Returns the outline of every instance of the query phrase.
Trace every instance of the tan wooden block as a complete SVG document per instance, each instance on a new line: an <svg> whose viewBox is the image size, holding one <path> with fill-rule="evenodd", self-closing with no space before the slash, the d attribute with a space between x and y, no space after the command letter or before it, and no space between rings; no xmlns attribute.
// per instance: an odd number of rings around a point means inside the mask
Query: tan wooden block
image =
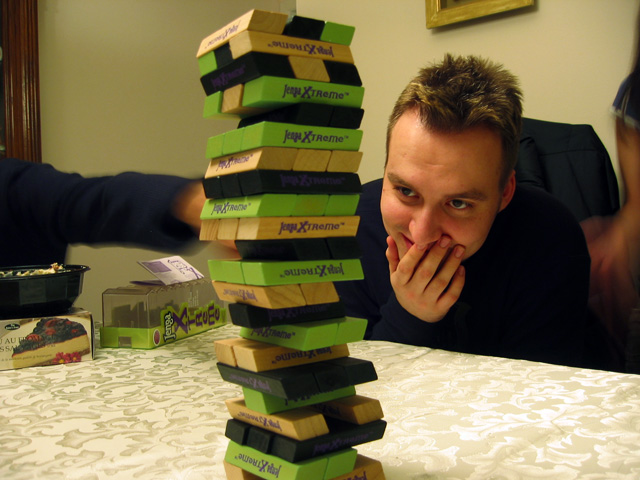
<svg viewBox="0 0 640 480"><path fill-rule="evenodd" d="M314 171L321 172L326 171L331 155L331 150L307 149L299 149L292 168L295 171Z"/></svg>
<svg viewBox="0 0 640 480"><path fill-rule="evenodd" d="M236 239L239 222L239 218L227 218L218 220L220 221L217 234L217 240L234 240ZM208 219L201 221L203 225L212 220Z"/></svg>
<svg viewBox="0 0 640 480"><path fill-rule="evenodd" d="M234 353L234 349L237 345L246 341L243 337L236 337L238 338L223 339L214 341L214 346L216 354L217 360L222 363L233 366L238 366L238 364Z"/></svg>
<svg viewBox="0 0 640 480"><path fill-rule="evenodd" d="M296 307L303 306L307 304L305 299L298 284L274 286L256 286L237 284L233 284L225 282L213 281L212 284L221 301L225 301L248 304L270 309Z"/></svg>
<svg viewBox="0 0 640 480"><path fill-rule="evenodd" d="M313 409L306 407L299 408L274 414L264 414L247 408L244 400L241 396L240 398L229 399L225 401L229 414L235 419L296 440L305 440L323 435L328 434L329 430L327 424L323 415Z"/></svg>
<svg viewBox="0 0 640 480"><path fill-rule="evenodd" d="M357 172L360 165L363 153L358 151L333 150L331 154L326 170L329 172Z"/></svg>
<svg viewBox="0 0 640 480"><path fill-rule="evenodd" d="M249 30L273 33L278 35L282 33L288 19L288 15L283 13L273 12L254 9L239 17L223 27L219 29L202 40L197 53L198 58L224 44L232 37L244 31Z"/></svg>
<svg viewBox="0 0 640 480"><path fill-rule="evenodd" d="M231 347L233 350L233 360L236 366L252 371L259 372L312 363L349 356L349 350L346 344L339 345L306 351L302 351L294 349L243 338L241 342L235 339ZM224 358L230 358L228 355Z"/></svg>
<svg viewBox="0 0 640 480"><path fill-rule="evenodd" d="M349 46L320 41L275 34L253 31L244 31L230 38L228 43L233 58L236 59L249 52L259 52L290 56L300 56L354 64L354 60Z"/></svg>
<svg viewBox="0 0 640 480"><path fill-rule="evenodd" d="M360 216L324 216L302 217L290 216L292 217L259 217L243 218L239 220L236 239L241 240L272 239L311 238L318 238L348 236L355 236L358 228Z"/></svg>
<svg viewBox="0 0 640 480"><path fill-rule="evenodd" d="M211 160L205 174L205 178L210 178L222 175L232 174L256 169L273 170L292 170L296 158L298 153L298 149L281 147L264 147L237 153L216 158Z"/></svg>
<svg viewBox="0 0 640 480"><path fill-rule="evenodd" d="M333 480L353 480L357 479L376 480L384 480L386 479L382 465L380 461L358 454L356 460L354 468L351 472L332 479ZM254 480L253 478L245 477L241 480Z"/></svg>
<svg viewBox="0 0 640 480"><path fill-rule="evenodd" d="M252 473L246 471L239 467L224 461L225 472L227 480L262 480L262 478Z"/></svg>
<svg viewBox="0 0 640 480"><path fill-rule="evenodd" d="M324 82L330 82L330 78L323 60L316 58L311 58L296 56L289 56L289 62L296 78L299 79L310 80Z"/></svg>
<svg viewBox="0 0 640 480"><path fill-rule="evenodd" d="M383 411L379 400L359 395L354 395L339 399L312 405L313 408L324 415L360 425L384 418Z"/></svg>
<svg viewBox="0 0 640 480"><path fill-rule="evenodd" d="M218 239L219 220L215 219L210 220L203 220L201 223L199 238L202 241L214 241Z"/></svg>
<svg viewBox="0 0 640 480"><path fill-rule="evenodd" d="M320 283L316 283L300 284L303 295L308 305L313 305L317 304L338 302L340 299L333 282L324 282Z"/></svg>

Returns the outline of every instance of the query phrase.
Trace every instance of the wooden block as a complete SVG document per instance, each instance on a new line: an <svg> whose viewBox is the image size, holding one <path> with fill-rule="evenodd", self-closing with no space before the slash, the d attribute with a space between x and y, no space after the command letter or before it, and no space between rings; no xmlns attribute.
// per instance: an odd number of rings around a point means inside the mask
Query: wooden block
<svg viewBox="0 0 640 480"><path fill-rule="evenodd" d="M225 155L233 154L244 150L242 147L243 143L244 133L245 133L244 129L234 129L228 131L223 134L224 138L222 149L222 154Z"/></svg>
<svg viewBox="0 0 640 480"><path fill-rule="evenodd" d="M258 149L236 153L231 155L215 158L211 160L204 178L220 175L231 174L258 169L271 170L271 169L283 171L291 170L295 161L298 150L296 149L277 147L264 147Z"/></svg>
<svg viewBox="0 0 640 480"><path fill-rule="evenodd" d="M362 158L362 152L347 151L341 150L333 150L331 154L326 170L329 172L357 172Z"/></svg>
<svg viewBox="0 0 640 480"><path fill-rule="evenodd" d="M229 198L208 198L205 203L201 215L201 219L241 218L248 217L285 217L291 215L296 198L296 194L261 194L263 195Z"/></svg>
<svg viewBox="0 0 640 480"><path fill-rule="evenodd" d="M217 235L217 240L233 240L236 238L239 221L239 219L235 218L227 218L219 220L203 220L201 223L203 226L209 222L218 221L219 223Z"/></svg>
<svg viewBox="0 0 640 480"><path fill-rule="evenodd" d="M362 424L368 423L383 418L384 414L379 400L359 395L354 395L312 405L311 407L326 416L343 420L351 423Z"/></svg>
<svg viewBox="0 0 640 480"><path fill-rule="evenodd" d="M356 129L360 128L363 116L364 116L364 110L360 108L351 107L333 106L332 115L328 126L339 128L345 128Z"/></svg>
<svg viewBox="0 0 640 480"><path fill-rule="evenodd" d="M325 241L330 253L330 258L338 259L349 258L359 258L363 255L357 238L353 237L334 237L332 238L326 238Z"/></svg>
<svg viewBox="0 0 640 480"><path fill-rule="evenodd" d="M202 40L197 53L198 58L213 50L226 42L235 35L247 30L261 31L276 34L280 34L283 32L288 20L288 15L281 13L253 9L228 24L212 33Z"/></svg>
<svg viewBox="0 0 640 480"><path fill-rule="evenodd" d="M208 262L208 266L210 278L215 281L222 281L230 283L243 284L247 283L244 276L241 263L236 260L210 259Z"/></svg>
<svg viewBox="0 0 640 480"><path fill-rule="evenodd" d="M241 468L231 464L225 461L223 461L226 476L227 480L262 480L262 478ZM356 461L356 467L358 462L358 458Z"/></svg>
<svg viewBox="0 0 640 480"><path fill-rule="evenodd" d="M243 104L244 88L244 84L239 84L224 90L222 99L221 112L225 114L246 115L257 112L256 110L249 107L245 107ZM207 158L213 158L212 156Z"/></svg>
<svg viewBox="0 0 640 480"><path fill-rule="evenodd" d="M361 193L362 189L359 177L356 173L344 172L322 172L278 170L253 170L237 174L243 195L254 195L264 193L325 194L339 193L344 194L352 194Z"/></svg>
<svg viewBox="0 0 640 480"><path fill-rule="evenodd" d="M304 17L295 14L291 19L289 19L282 33L283 35L316 40L320 40L323 30L325 26L325 22L321 20Z"/></svg>
<svg viewBox="0 0 640 480"><path fill-rule="evenodd" d="M296 79L292 79L269 76L263 76L244 84L244 90L242 101L244 106L258 108L277 108L284 105L302 102L347 106L361 108L365 89L361 86Z"/></svg>
<svg viewBox="0 0 640 480"><path fill-rule="evenodd" d="M234 59L252 51L290 56L300 56L354 64L354 60L349 46L325 42L254 31L244 31L229 39L229 46Z"/></svg>
<svg viewBox="0 0 640 480"><path fill-rule="evenodd" d="M262 327L253 329L244 327L241 327L240 335L245 338L303 351L315 350L321 348L325 348L334 345L337 332L337 326L335 321L326 320L315 322L308 322L291 325L283 325L271 327Z"/></svg>
<svg viewBox="0 0 640 480"><path fill-rule="evenodd" d="M235 245L242 259L247 260L267 260L290 261L321 259L327 259L332 258L325 239L319 238L314 239L297 239L275 240L236 240Z"/></svg>
<svg viewBox="0 0 640 480"><path fill-rule="evenodd" d="M254 328L287 324L292 324L310 321L314 321L345 316L345 308L342 302L338 301L331 303L323 303L312 305L306 305L299 307L276 309L267 309L244 304L234 303L230 304L228 308L232 323L239 326Z"/></svg>
<svg viewBox="0 0 640 480"><path fill-rule="evenodd" d="M199 239L202 241L213 241L218 240L219 220L209 220L211 221L202 222L200 230ZM235 239L235 231L233 237Z"/></svg>
<svg viewBox="0 0 640 480"><path fill-rule="evenodd" d="M332 153L328 150L306 149L299 149L292 168L295 171L326 172Z"/></svg>
<svg viewBox="0 0 640 480"><path fill-rule="evenodd" d="M300 440L305 440L329 433L329 429L323 415L308 407L269 415L249 409L246 405L243 398L227 399L225 403L230 415L235 419L293 439Z"/></svg>
<svg viewBox="0 0 640 480"><path fill-rule="evenodd" d="M244 303L261 307L274 309L296 307L307 305L307 301L304 296L299 285L286 285L265 287L226 283L226 282L213 281L213 287L222 301Z"/></svg>
<svg viewBox="0 0 640 480"><path fill-rule="evenodd" d="M298 56L289 56L288 59L295 78L323 82L329 82L330 78L323 60L318 58L310 58Z"/></svg>
<svg viewBox="0 0 640 480"><path fill-rule="evenodd" d="M329 259L328 260L282 261L239 260L246 283L254 285L283 285L293 283L297 284L356 280L360 280L364 278L360 259L347 259L335 260Z"/></svg>
<svg viewBox="0 0 640 480"><path fill-rule="evenodd" d="M234 356L237 366L244 369L258 372L299 365L318 362L350 355L349 354L348 346L345 344L306 351L298 351L298 350L242 338L248 344L236 345L233 346Z"/></svg>
<svg viewBox="0 0 640 480"><path fill-rule="evenodd" d="M306 440L295 440L285 436L273 433L269 443L269 453L290 462L298 462L335 452L381 439L384 435L387 423L383 420L376 420L367 424L360 425L328 419L329 433L320 437L311 438ZM248 437L251 438L254 428L249 433Z"/></svg>
<svg viewBox="0 0 640 480"><path fill-rule="evenodd" d="M328 480L347 473L354 469L357 452L353 449L347 449L296 463L288 462L278 457L260 452L253 448L230 441L225 456L225 461L268 480L275 479L298 480Z"/></svg>
<svg viewBox="0 0 640 480"><path fill-rule="evenodd" d="M363 340L367 325L367 320L362 318L346 317L340 319L338 325L338 329L335 340L336 344L357 342Z"/></svg>
<svg viewBox="0 0 640 480"><path fill-rule="evenodd" d="M259 77L263 75L270 75L278 77L293 78L297 77L287 57L282 56L256 52L250 52L232 61L227 65L209 72L201 77L200 80L206 95L210 95L216 92L225 90L237 85L242 84ZM326 70L323 62L323 68Z"/></svg>
<svg viewBox="0 0 640 480"><path fill-rule="evenodd" d="M356 66L351 63L338 62L327 60L325 60L325 68L326 68L330 78L330 82L336 84L349 85L359 87L362 85L362 81Z"/></svg>
<svg viewBox="0 0 640 480"><path fill-rule="evenodd" d="M359 222L359 216L343 216L337 217L318 216L314 217L257 217L240 219L236 238L242 240L304 238L318 238L356 235Z"/></svg>
<svg viewBox="0 0 640 480"><path fill-rule="evenodd" d="M310 305L324 303L331 303L340 301L340 298L336 290L333 282L324 282L318 283L300 284L300 288L307 304Z"/></svg>
<svg viewBox="0 0 640 480"><path fill-rule="evenodd" d="M319 39L323 41L345 45L349 46L351 44L355 31L355 27L353 26L345 25L327 21L324 25L322 32Z"/></svg>
<svg viewBox="0 0 640 480"><path fill-rule="evenodd" d="M203 114L203 118L207 118L220 115L222 111L223 92L217 92L213 94L206 97L205 100Z"/></svg>
<svg viewBox="0 0 640 480"><path fill-rule="evenodd" d="M239 337L233 337L235 338L223 339L214 341L215 352L217 360L222 363L233 366L238 366L234 351L236 347L248 343L246 339Z"/></svg>
<svg viewBox="0 0 640 480"><path fill-rule="evenodd" d="M354 151L359 149L363 134L361 130L335 128L272 122L263 122L243 128L242 150L247 150L267 146L279 146L303 149L310 149L333 150L338 149Z"/></svg>
<svg viewBox="0 0 640 480"><path fill-rule="evenodd" d="M296 399L285 399L250 388L243 387L242 389L245 402L247 406L253 410L269 414L290 410L336 399L355 395L356 390L354 386L349 386L337 390L310 395L308 394Z"/></svg>
<svg viewBox="0 0 640 480"><path fill-rule="evenodd" d="M359 194L333 194L329 196L324 213L324 215L331 216L340 216L355 215L360 198Z"/></svg>
<svg viewBox="0 0 640 480"><path fill-rule="evenodd" d="M357 457L354 469L349 473L335 477L331 480L355 480L359 479L364 480L386 480L381 462L359 454ZM242 477L240 480L256 480ZM229 477L229 480L235 480L237 479Z"/></svg>
<svg viewBox="0 0 640 480"><path fill-rule="evenodd" d="M292 104L271 110L262 114L244 118L238 123L238 128L240 128L265 121L283 123L289 123L301 125L328 126L334 114L334 107L330 105L315 103L307 103L305 102Z"/></svg>
<svg viewBox="0 0 640 480"><path fill-rule="evenodd" d="M255 372L217 362L217 366L221 376L224 380L238 385L289 400L295 399L324 392L328 392L355 385L377 380L377 375L371 361L349 357L341 357L320 362L259 372ZM248 408L254 408L247 403Z"/></svg>
<svg viewBox="0 0 640 480"><path fill-rule="evenodd" d="M218 68L214 52L210 51L197 59L198 63L199 71L201 76L205 75Z"/></svg>

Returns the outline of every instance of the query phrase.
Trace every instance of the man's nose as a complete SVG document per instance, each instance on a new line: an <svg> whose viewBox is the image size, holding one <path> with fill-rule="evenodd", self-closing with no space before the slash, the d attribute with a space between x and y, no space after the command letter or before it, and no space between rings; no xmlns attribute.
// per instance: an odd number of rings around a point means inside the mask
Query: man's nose
<svg viewBox="0 0 640 480"><path fill-rule="evenodd" d="M439 240L442 235L441 221L439 213L436 210L428 208L423 208L420 211L413 215L409 227L410 234L414 243L421 246L425 246L430 244Z"/></svg>

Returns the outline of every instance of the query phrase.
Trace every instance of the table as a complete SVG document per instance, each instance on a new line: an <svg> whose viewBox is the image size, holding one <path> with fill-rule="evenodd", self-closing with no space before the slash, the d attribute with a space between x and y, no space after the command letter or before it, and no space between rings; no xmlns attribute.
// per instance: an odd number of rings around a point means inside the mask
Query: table
<svg viewBox="0 0 640 480"><path fill-rule="evenodd" d="M543 478L548 479L640 478L640 376L548 365L532 362L470 355L382 342L363 341L349 345L352 356L374 361L380 380L357 387L358 393L380 399L388 425L384 439L357 447L358 452L382 461L387 479L489 479ZM214 340L236 336L239 328L229 325L152 350L97 349L95 361L0 372L0 477L4 479L56 478L77 479L119 478L134 479L225 479L222 463L227 443L223 430L229 416L223 401L240 395L240 387L222 381L215 365Z"/></svg>

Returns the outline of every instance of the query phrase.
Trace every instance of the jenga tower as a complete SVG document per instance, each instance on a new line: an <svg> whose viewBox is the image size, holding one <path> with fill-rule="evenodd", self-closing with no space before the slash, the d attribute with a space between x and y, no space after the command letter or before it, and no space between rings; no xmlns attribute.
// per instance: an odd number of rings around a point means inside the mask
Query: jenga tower
<svg viewBox="0 0 640 480"><path fill-rule="evenodd" d="M217 366L223 379L241 386L243 396L226 401L230 415L225 434L230 440L224 463L230 479L322 480L355 478L384 479L384 474L379 461L357 454L354 446L382 438L386 426L379 400L356 395L356 385L378 379L372 362L350 357L348 343L362 340L367 320L347 317L333 282L363 279L359 247L355 237L360 219L355 214L362 186L357 173L361 157L360 151L363 89L349 46L355 29L349 26L280 13L252 10L203 40L197 55L205 97L204 117L234 116L240 120L237 129L209 138L206 152L210 162L203 183L208 199L202 211L201 241L235 240L240 260L210 259L208 269L220 299L229 302L231 322L241 327L240 337L216 342Z"/></svg>

